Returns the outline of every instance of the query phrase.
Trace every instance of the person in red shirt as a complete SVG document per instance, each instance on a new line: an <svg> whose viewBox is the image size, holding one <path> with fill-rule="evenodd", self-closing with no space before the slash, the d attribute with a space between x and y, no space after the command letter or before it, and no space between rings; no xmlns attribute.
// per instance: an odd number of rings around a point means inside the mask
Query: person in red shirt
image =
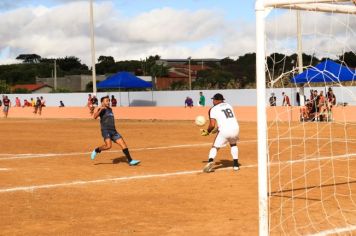
<svg viewBox="0 0 356 236"><path fill-rule="evenodd" d="M26 99L24 99L24 102L22 107L31 107L31 103Z"/></svg>
<svg viewBox="0 0 356 236"><path fill-rule="evenodd" d="M8 116L8 112L11 104L11 101L7 98L9 97L5 96L3 98L3 106L4 106L3 110L5 118L9 117Z"/></svg>
<svg viewBox="0 0 356 236"><path fill-rule="evenodd" d="M290 106L290 100L288 96L283 92L282 91L283 101L282 106Z"/></svg>
<svg viewBox="0 0 356 236"><path fill-rule="evenodd" d="M16 98L16 107L21 107L21 102L19 98L17 96Z"/></svg>
<svg viewBox="0 0 356 236"><path fill-rule="evenodd" d="M111 100L111 105L112 107L116 107L117 105L117 101L115 97L113 96L115 95L112 95Z"/></svg>

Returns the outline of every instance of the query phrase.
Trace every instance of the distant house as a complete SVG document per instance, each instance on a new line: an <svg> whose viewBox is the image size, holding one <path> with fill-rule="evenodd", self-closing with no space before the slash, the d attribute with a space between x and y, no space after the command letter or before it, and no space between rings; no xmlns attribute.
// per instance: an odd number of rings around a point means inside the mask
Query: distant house
<svg viewBox="0 0 356 236"><path fill-rule="evenodd" d="M189 69L189 65L181 64L171 64L168 72L168 76L164 77L158 77L156 80L156 89L160 90L163 89L168 89L171 87L172 83L175 83L180 82L185 84L189 84L189 73L192 81L193 82L196 80L198 71L209 69L210 68L206 66L202 64L203 65L190 65L190 72Z"/></svg>
<svg viewBox="0 0 356 236"><path fill-rule="evenodd" d="M50 86L46 84L42 83L38 83L36 84L19 84L12 87L12 91L16 90L17 89L24 89L30 91L32 93L47 93L51 92L53 88Z"/></svg>

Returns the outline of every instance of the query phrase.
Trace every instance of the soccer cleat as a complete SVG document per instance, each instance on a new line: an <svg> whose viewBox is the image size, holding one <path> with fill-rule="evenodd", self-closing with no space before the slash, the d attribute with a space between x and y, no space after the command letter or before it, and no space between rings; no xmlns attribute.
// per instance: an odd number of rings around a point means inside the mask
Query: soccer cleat
<svg viewBox="0 0 356 236"><path fill-rule="evenodd" d="M91 160L94 160L97 154L98 153L94 150L91 154Z"/></svg>
<svg viewBox="0 0 356 236"><path fill-rule="evenodd" d="M239 166L233 166L233 170L236 171L238 171L240 169Z"/></svg>
<svg viewBox="0 0 356 236"><path fill-rule="evenodd" d="M213 167L214 163L212 162L208 162L210 163L207 163L203 169L203 172L207 173L212 172Z"/></svg>
<svg viewBox="0 0 356 236"><path fill-rule="evenodd" d="M134 166L139 164L141 162L138 160L131 160L129 163L130 166Z"/></svg>

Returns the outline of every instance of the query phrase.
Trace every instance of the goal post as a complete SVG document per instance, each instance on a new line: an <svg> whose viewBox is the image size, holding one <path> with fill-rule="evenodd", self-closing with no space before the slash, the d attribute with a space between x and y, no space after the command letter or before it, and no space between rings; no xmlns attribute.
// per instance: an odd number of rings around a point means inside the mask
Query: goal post
<svg viewBox="0 0 356 236"><path fill-rule="evenodd" d="M267 64L267 53L266 49L267 45L266 30L266 17L275 9L285 9L296 13L296 18L299 22L287 22L295 28L295 40L296 50L295 52L298 56L297 61L298 69L294 70L298 73L301 73L305 67L303 67L302 54L303 51L300 37L300 18L299 11L308 11L332 14L341 14L356 15L356 7L353 0L255 0L256 31L256 82L257 104L257 134L258 166L258 195L259 217L259 235L269 235L271 231L270 213L269 204L271 191L269 179L271 178L269 170L271 164L268 140L267 105L266 70ZM297 91L302 95L301 104L304 105L304 92L303 87L296 87ZM328 142L333 143L332 137ZM354 33L356 31L348 29ZM301 180L298 176L296 179ZM290 141L291 145L294 141ZM293 159L290 163L294 163ZM319 140L316 144L319 145ZM280 233L285 235L285 232ZM303 123L302 127L305 128ZM304 135L306 133L304 129Z"/></svg>

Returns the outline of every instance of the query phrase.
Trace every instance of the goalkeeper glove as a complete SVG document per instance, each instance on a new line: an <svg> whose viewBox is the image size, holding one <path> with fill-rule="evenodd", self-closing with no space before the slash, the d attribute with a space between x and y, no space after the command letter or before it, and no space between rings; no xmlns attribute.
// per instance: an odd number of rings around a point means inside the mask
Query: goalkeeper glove
<svg viewBox="0 0 356 236"><path fill-rule="evenodd" d="M201 129L200 132L201 130L201 135L204 136L208 136L209 134L209 132L205 129Z"/></svg>
<svg viewBox="0 0 356 236"><path fill-rule="evenodd" d="M215 128L211 131L211 134L214 134L218 132L218 128L217 127Z"/></svg>

